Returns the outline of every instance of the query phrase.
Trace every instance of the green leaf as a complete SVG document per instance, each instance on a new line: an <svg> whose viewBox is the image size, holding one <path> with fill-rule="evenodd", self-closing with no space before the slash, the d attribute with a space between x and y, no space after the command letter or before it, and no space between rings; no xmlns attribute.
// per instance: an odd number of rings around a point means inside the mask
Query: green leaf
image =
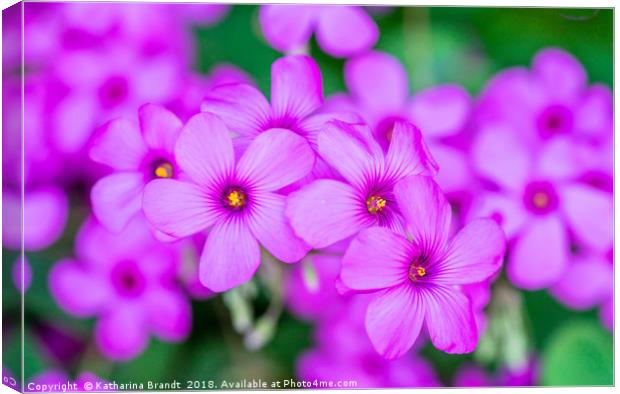
<svg viewBox="0 0 620 394"><path fill-rule="evenodd" d="M558 386L556 385L568 386L585 385L590 386L609 385L613 384L613 347L611 335L598 322L591 320L581 320L567 323L556 331L542 355L542 381L544 385Z"/></svg>

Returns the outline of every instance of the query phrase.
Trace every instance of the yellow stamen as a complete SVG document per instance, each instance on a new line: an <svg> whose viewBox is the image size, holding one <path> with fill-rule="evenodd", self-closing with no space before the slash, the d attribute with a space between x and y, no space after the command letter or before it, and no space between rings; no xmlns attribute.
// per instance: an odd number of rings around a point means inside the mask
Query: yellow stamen
<svg viewBox="0 0 620 394"><path fill-rule="evenodd" d="M532 200L533 200L533 204L538 208L545 208L549 203L549 197L547 193L541 192L536 192L533 197Z"/></svg>
<svg viewBox="0 0 620 394"><path fill-rule="evenodd" d="M246 196L243 192L236 190L232 190L234 191L229 192L226 197L226 203L231 207L235 208L239 208L245 205L246 201Z"/></svg>
<svg viewBox="0 0 620 394"><path fill-rule="evenodd" d="M412 281L416 281L420 278L424 277L427 273L424 267L417 265L414 263L415 264L411 264L410 269L409 267L408 278Z"/></svg>
<svg viewBox="0 0 620 394"><path fill-rule="evenodd" d="M376 196L372 196L367 199L366 203L368 212L373 214L379 212L386 206L387 202L384 198Z"/></svg>
<svg viewBox="0 0 620 394"><path fill-rule="evenodd" d="M173 174L173 168L171 164L166 162L161 164L160 164L155 168L154 173L156 177L161 178L172 178Z"/></svg>

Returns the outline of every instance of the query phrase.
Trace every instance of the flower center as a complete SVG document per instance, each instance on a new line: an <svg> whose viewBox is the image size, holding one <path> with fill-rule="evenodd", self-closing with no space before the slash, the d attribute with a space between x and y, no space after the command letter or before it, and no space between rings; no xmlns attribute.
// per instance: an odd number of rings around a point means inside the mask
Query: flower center
<svg viewBox="0 0 620 394"><path fill-rule="evenodd" d="M549 203L550 199L547 193L540 191L542 192L537 192L533 195L532 200L533 205L538 208L543 209L547 207Z"/></svg>
<svg viewBox="0 0 620 394"><path fill-rule="evenodd" d="M102 107L107 108L111 108L116 106L122 102L128 95L129 88L127 80L121 76L112 76L105 81L99 90L99 97Z"/></svg>
<svg viewBox="0 0 620 394"><path fill-rule="evenodd" d="M174 174L173 167L171 163L165 161L161 161L157 163L156 164L153 171L153 175L158 178L172 178Z"/></svg>
<svg viewBox="0 0 620 394"><path fill-rule="evenodd" d="M387 200L379 196L375 196L373 195L366 200L366 204L368 212L374 214L381 212L386 205L387 204Z"/></svg>
<svg viewBox="0 0 620 394"><path fill-rule="evenodd" d="M537 126L539 133L542 138L549 138L559 134L563 134L568 132L571 130L573 123L573 116L571 110L562 105L551 105L542 111L538 117L537 122Z"/></svg>
<svg viewBox="0 0 620 394"><path fill-rule="evenodd" d="M553 185L548 182L538 181L536 182L532 182L526 186L523 197L525 206L532 212L538 214L545 214L555 209L558 204L558 198Z"/></svg>
<svg viewBox="0 0 620 394"><path fill-rule="evenodd" d="M111 279L114 287L121 296L132 298L140 296L143 292L146 286L145 280L137 264L133 261L120 261L113 269L111 273Z"/></svg>
<svg viewBox="0 0 620 394"><path fill-rule="evenodd" d="M415 282L419 279L427 275L426 269L420 265L416 263L412 263L409 268L408 274L408 278L413 282Z"/></svg>
<svg viewBox="0 0 620 394"><path fill-rule="evenodd" d="M246 205L247 201L247 196L244 192L237 188L233 188L228 190L225 194L224 199L226 206L234 210L238 210L242 208Z"/></svg>

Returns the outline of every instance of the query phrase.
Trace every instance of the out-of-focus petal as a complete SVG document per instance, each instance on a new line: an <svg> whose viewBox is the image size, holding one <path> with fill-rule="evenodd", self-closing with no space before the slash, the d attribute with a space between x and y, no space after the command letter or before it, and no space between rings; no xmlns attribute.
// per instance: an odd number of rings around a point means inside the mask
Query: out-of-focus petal
<svg viewBox="0 0 620 394"><path fill-rule="evenodd" d="M265 248L278 259L284 262L291 263L301 260L311 248L301 239L294 233L284 214L285 204L285 197L271 193L266 193L256 197L255 203L256 205L252 207L253 211L248 223L254 235L261 244Z"/></svg>
<svg viewBox="0 0 620 394"><path fill-rule="evenodd" d="M290 55L275 61L272 66L271 95L271 102L273 110L273 115L275 119L301 119L315 111L323 103L322 84L322 79L320 69L316 63L311 57L303 55Z"/></svg>
<svg viewBox="0 0 620 394"><path fill-rule="evenodd" d="M509 239L515 236L527 219L528 215L520 201L512 197L497 193L486 193L479 198L474 205L471 211L470 218L482 218L487 217L496 221L501 227Z"/></svg>
<svg viewBox="0 0 620 394"><path fill-rule="evenodd" d="M469 94L461 87L457 85L441 85L424 90L417 93L409 105L409 115L410 119L422 132L424 136L441 137L455 134L463 130L469 117L472 105L472 100Z"/></svg>
<svg viewBox="0 0 620 394"><path fill-rule="evenodd" d="M512 283L521 288L532 290L536 290L548 287L557 281L565 271L567 264L569 246L565 228L560 219L554 216L549 216L542 218L532 218L523 230L520 237L515 244L511 252L507 268L507 274Z"/></svg>
<svg viewBox="0 0 620 394"><path fill-rule="evenodd" d="M139 168L139 166L147 152L147 148L144 142L141 134L136 124L125 118L119 118L108 123L92 143L90 151L90 158L97 162L105 164L118 170L134 170Z"/></svg>
<svg viewBox="0 0 620 394"><path fill-rule="evenodd" d="M237 175L238 181L251 186L254 190L269 191L277 190L300 179L310 172L314 164L314 153L305 139L290 131L283 129L272 129L260 134L249 146L239 161L237 167Z"/></svg>
<svg viewBox="0 0 620 394"><path fill-rule="evenodd" d="M264 35L269 44L280 51L288 52L300 49L307 43L310 38L318 9L319 8L315 6L280 4L266 4L261 6L259 13L259 21Z"/></svg>
<svg viewBox="0 0 620 394"><path fill-rule="evenodd" d="M109 230L116 233L122 231L132 217L140 211L142 204L142 196L144 185L144 177L142 173L136 172L122 172L107 176L99 180L93 187L91 191L91 199L93 212L99 221Z"/></svg>
<svg viewBox="0 0 620 394"><path fill-rule="evenodd" d="M574 127L577 133L598 139L602 141L607 137L613 133L613 96L611 90L606 85L598 84L590 87L583 96L575 109Z"/></svg>
<svg viewBox="0 0 620 394"><path fill-rule="evenodd" d="M424 318L426 307L421 295L412 284L407 283L399 286L384 290L374 299L369 303L365 323L368 335L375 349L386 359L395 359L406 353L413 345L419 334Z"/></svg>
<svg viewBox="0 0 620 394"><path fill-rule="evenodd" d="M587 75L582 65L570 54L562 50L555 48L549 48L538 52L533 61L532 67L535 77L540 81L545 84L547 93L558 99L565 100L573 100L585 87L587 80Z"/></svg>
<svg viewBox="0 0 620 394"><path fill-rule="evenodd" d="M107 299L108 295L107 287L102 283L97 278L86 271L77 262L70 260L61 260L54 265L51 270L49 276L49 286L51 294L55 300L63 309L72 314L79 317L90 317L100 312Z"/></svg>
<svg viewBox="0 0 620 394"><path fill-rule="evenodd" d="M125 361L133 358L137 356L146 349L148 342L148 335L144 319L141 313L134 308L123 305L119 305L113 310L99 319L95 327L95 340L100 351L107 357L116 361Z"/></svg>
<svg viewBox="0 0 620 394"><path fill-rule="evenodd" d="M233 216L229 219L215 225L210 232L200 260L199 275L201 283L212 291L223 292L246 282L252 278L260 263L260 249L256 239L248 227L241 218Z"/></svg>
<svg viewBox="0 0 620 394"><path fill-rule="evenodd" d="M426 326L433 344L437 348L450 354L459 354L472 352L476 348L478 337L475 321L468 298L459 291L452 288L441 286L423 287L420 296L425 306L425 318Z"/></svg>
<svg viewBox="0 0 620 394"><path fill-rule="evenodd" d="M27 250L41 250L51 245L61 236L68 218L69 204L68 198L64 191L55 187L49 186L32 190L26 190L24 195L23 214L23 226L24 248ZM15 231L19 231L19 226L14 229L6 228L3 230L8 232ZM6 205L3 210L8 210L13 209L10 205Z"/></svg>
<svg viewBox="0 0 620 394"><path fill-rule="evenodd" d="M571 308L576 309L589 309L601 303L609 294L613 293L613 269L611 264L602 257L588 256L586 257L576 257L570 263L564 274L556 284L551 289L551 293L560 301Z"/></svg>
<svg viewBox="0 0 620 394"><path fill-rule="evenodd" d="M179 292L168 290L160 287L150 291L146 294L145 307L147 311L150 329L155 336L167 341L179 341L185 338L189 334L191 327L191 308L189 303L185 297Z"/></svg>
<svg viewBox="0 0 620 394"><path fill-rule="evenodd" d="M170 179L158 179L148 183L144 190L143 209L146 217L157 229L172 237L185 237L206 229L226 214L223 207L219 206L218 201L210 198L206 192L194 184Z"/></svg>
<svg viewBox="0 0 620 394"><path fill-rule="evenodd" d="M402 236L388 229L379 227L371 227L360 232L350 245L343 257L340 277L347 287L356 290L374 290L397 286L408 280L407 273L412 260L415 256L415 249L412 243Z"/></svg>
<svg viewBox="0 0 620 394"><path fill-rule="evenodd" d="M346 57L363 52L371 48L378 40L379 32L377 27L373 20L361 7L349 6L332 6L322 7L319 15L316 36L319 46L327 53L335 57Z"/></svg>
<svg viewBox="0 0 620 394"><path fill-rule="evenodd" d="M355 190L350 186L342 182L331 180L317 180L296 192L290 194L287 201L286 214L290 221L295 233L315 248L325 247L356 234L359 230L372 224L372 220L365 210Z"/></svg>

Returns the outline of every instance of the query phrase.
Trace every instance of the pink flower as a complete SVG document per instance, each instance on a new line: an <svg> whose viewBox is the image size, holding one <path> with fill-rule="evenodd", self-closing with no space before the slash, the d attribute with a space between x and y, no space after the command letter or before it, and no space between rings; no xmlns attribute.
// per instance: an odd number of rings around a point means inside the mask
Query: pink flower
<svg viewBox="0 0 620 394"><path fill-rule="evenodd" d="M400 122L395 124L391 143L387 155L374 140L366 126L354 125L338 121L329 122L318 138L318 150L322 158L331 166L339 172L344 180L319 179L290 194L287 201L286 214L297 235L316 248L322 248L354 235L362 229L377 225L387 227L402 233L404 229L404 221L393 192L393 186L399 180L410 175L425 174L433 174L436 169L435 163L426 150L419 131L411 124Z"/></svg>
<svg viewBox="0 0 620 394"><path fill-rule="evenodd" d="M347 6L279 5L262 5L259 16L260 24L266 39L271 46L283 52L290 52L302 49L308 42L312 33L316 31L316 39L322 50L335 57L347 57L367 50L375 44L379 35L378 29L372 18L360 7Z"/></svg>
<svg viewBox="0 0 620 394"><path fill-rule="evenodd" d="M211 228L201 258L199 272L201 282L212 291L224 291L250 280L260 263L259 242L278 259L287 262L297 262L308 252L309 247L295 235L284 217L284 196L277 193L278 190L300 179L310 171L314 163L314 155L305 140L294 133L281 129L268 130L256 137L239 160L235 159L232 140L227 127L218 116L205 112L191 118L183 129L175 149L176 162L191 182L169 179L152 181L145 189L143 206L146 216L158 230L175 237L184 237Z"/></svg>
<svg viewBox="0 0 620 394"><path fill-rule="evenodd" d="M189 332L191 325L191 311L189 303L175 283L176 272L180 256L177 250L154 240L141 217L137 217L128 224L124 231L117 235L111 234L93 220L88 220L79 231L76 241L76 260L68 259L61 260L52 268L49 278L50 291L57 303L67 312L78 317L98 317L95 329L95 341L100 351L107 357L114 360L126 360L136 357L146 348L151 335L165 341L175 342L183 340Z"/></svg>
<svg viewBox="0 0 620 394"><path fill-rule="evenodd" d="M155 178L178 178L180 169L177 165L173 154L176 141L183 124L174 114L159 106L147 104L139 108L139 126L127 118L119 118L108 123L94 140L90 150L90 156L92 160L112 167L116 172L99 180L92 188L91 195L93 212L99 221L112 232L120 232L133 217L142 210L142 192L146 184Z"/></svg>
<svg viewBox="0 0 620 394"><path fill-rule="evenodd" d="M366 315L366 330L376 350L384 357L390 359L398 358L410 349L418 336L424 322L434 346L449 353L465 353L475 350L478 335L470 301L456 286L484 281L493 275L501 267L505 246L504 234L495 222L489 219L479 219L471 222L449 242L451 210L438 186L431 178L423 176L412 176L399 181L394 188L394 194L413 240L386 228L372 227L363 231L353 240L342 261L341 279L346 286L358 292L372 292L376 294L370 303Z"/></svg>
<svg viewBox="0 0 620 394"><path fill-rule="evenodd" d="M610 194L579 181L582 168L576 159L577 144L566 136L558 136L546 142L528 144L524 142L520 130L507 128L504 124L489 124L480 130L472 148L473 165L479 175L492 183L493 191L483 193L472 212L472 216L490 216L500 223L512 243L507 268L508 279L519 287L532 290L550 287L567 271L571 251L571 237L591 248L601 251L608 250L613 241L613 202Z"/></svg>

